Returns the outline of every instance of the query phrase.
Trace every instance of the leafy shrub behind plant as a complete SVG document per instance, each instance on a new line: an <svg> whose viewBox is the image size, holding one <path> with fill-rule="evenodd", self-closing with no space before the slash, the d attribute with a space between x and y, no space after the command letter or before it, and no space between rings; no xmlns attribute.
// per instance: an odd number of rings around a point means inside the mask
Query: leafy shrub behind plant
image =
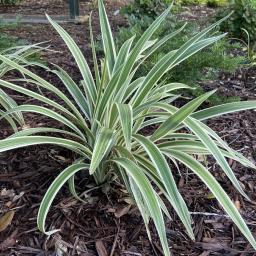
<svg viewBox="0 0 256 256"><path fill-rule="evenodd" d="M228 5L229 1L227 0L177 0L176 3L182 5L206 5L210 7L218 7Z"/></svg>
<svg viewBox="0 0 256 256"><path fill-rule="evenodd" d="M20 45L23 45L28 43L28 41L22 40L17 37L14 36L9 34L10 33L6 33L6 29L7 31L10 29L17 29L19 25L19 18L17 18L17 21L12 23L5 22L5 21L1 16L0 19L0 52L6 49Z"/></svg>
<svg viewBox="0 0 256 256"><path fill-rule="evenodd" d="M206 5L209 7L214 7L212 8L220 7L228 5L228 1L224 0L207 0Z"/></svg>
<svg viewBox="0 0 256 256"><path fill-rule="evenodd" d="M240 48L240 44L233 44L231 45L227 39L223 39L210 47L193 56L174 68L164 76L163 80L169 83L174 81L187 84L193 86L197 86L198 82L203 80L216 78L219 71L232 72L236 70L239 65L244 61L244 57L231 57L230 53L232 49ZM180 45L186 42L189 38L198 33L198 28L197 24L190 22L185 27L179 37L175 37L168 41L146 60L141 65L136 75L139 76L148 72L155 64L160 59L170 51L177 49ZM146 16L146 18L138 19L132 15L128 17L128 27L121 27L115 37L119 49L123 43L129 38L135 35L134 43L139 39L145 30L145 28L151 24L152 20ZM163 22L155 34L155 38L161 38L169 34L170 32L178 29L184 25L183 22L179 22L174 16L169 16L165 22ZM226 100L225 98L220 96L218 102L217 96L213 96L207 100L212 104L221 103ZM200 88L198 91L203 92ZM212 102L211 99L215 99Z"/></svg>
<svg viewBox="0 0 256 256"><path fill-rule="evenodd" d="M250 38L252 42L256 42L256 1L254 0L234 0L230 7L223 10L222 10L217 14L216 19L219 19L232 11L233 11L231 18L227 20L220 25L220 29L227 32L231 33L234 37L242 38L246 40L247 40L247 36L245 32L244 34L243 28L247 30L250 36Z"/></svg>
<svg viewBox="0 0 256 256"><path fill-rule="evenodd" d="M172 0L134 0L132 3L122 8L121 12L124 14L128 15L132 15L131 14L140 19L141 18L147 16L154 19L164 10L172 3Z"/></svg>
<svg viewBox="0 0 256 256"><path fill-rule="evenodd" d="M43 88L54 94L53 100L23 86L24 79L13 82L0 79L0 87L12 89L43 103L44 106L26 104L13 108L0 116L2 118L20 111L36 113L49 117L63 124L67 128L62 130L54 127L41 127L24 129L1 141L0 152L32 145L47 144L61 146L76 153L77 160L58 175L47 191L41 203L38 214L38 228L48 236L58 230L46 231L46 216L56 195L65 183L69 182L69 188L74 197L84 202L75 191L75 175L80 171L87 171L93 176L97 184L106 183L110 185L110 181L119 178L140 210L150 239L149 220L153 220L161 242L165 256L170 255L164 219L164 215L170 218L168 204L163 201L162 196L170 203L184 225L190 238L194 238L189 211L176 185L172 169L168 164L167 159L176 163L181 163L196 174L207 186L239 229L256 250L256 241L236 207L218 182L208 169L193 156L198 155L211 155L221 167L234 186L243 196L247 197L240 184L230 167L226 158L236 160L248 167L256 168L250 161L232 149L209 127L201 122L213 117L242 110L256 108L256 101L230 103L198 111L195 110L216 91L208 92L178 108L171 104L177 97L173 95L173 91L190 87L184 84L160 82L163 76L192 55L221 39L224 35L208 35L221 21L206 28L182 44L174 51L170 51L160 59L149 72L142 74L137 80L134 76L140 64L166 42L180 35L182 28L157 41L152 39L153 34L169 13L170 7L154 21L133 47L134 37L130 38L117 51L102 0L99 0L99 15L105 55L99 68L92 35L91 43L93 51L94 78L83 54L69 34L60 26L48 17L49 21L63 39L73 55L83 78L80 86L73 81L69 74L59 67L51 71L59 77L69 92L65 94L53 84L8 57L0 55L0 60L7 65L23 73L26 78L25 82L36 88ZM147 136L143 134L142 129L157 124L157 129ZM41 135L49 132L56 136Z"/></svg>
<svg viewBox="0 0 256 256"><path fill-rule="evenodd" d="M203 4L206 2L202 0L178 0L177 3L181 5L196 5Z"/></svg>

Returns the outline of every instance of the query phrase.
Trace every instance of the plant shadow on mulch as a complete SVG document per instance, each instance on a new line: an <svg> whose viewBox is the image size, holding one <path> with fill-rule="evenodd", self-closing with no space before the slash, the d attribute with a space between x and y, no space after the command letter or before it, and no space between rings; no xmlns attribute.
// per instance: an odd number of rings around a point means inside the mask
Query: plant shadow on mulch
<svg viewBox="0 0 256 256"><path fill-rule="evenodd" d="M97 187L85 171L77 176L76 183L79 193L88 192L83 196L89 202L83 205L71 196L67 187L64 187L56 197L47 219L47 229L61 229L58 233L48 238L37 230L36 217L40 202L50 184L59 173L74 160L74 156L68 151L61 148L50 146L34 146L0 154L0 210L2 214L14 209L15 213L11 223L4 231L0 232L0 255L98 255L102 256L111 255L162 255L161 249L155 228L151 224L152 242L148 240L143 222L138 211L134 206L129 207L127 203L127 196L122 185L116 181L112 182L110 188L104 187ZM256 255L252 248L225 214L220 206L201 182L184 168L181 168L182 176L173 170L179 188L192 213L195 242L189 240L182 225L170 206L171 220L166 220L166 228L171 251L175 255L237 255L246 256ZM248 111L213 119L209 122L210 126L235 149L239 150L255 163L256 159L256 111ZM229 194L241 212L253 233L256 234L256 197L255 172L241 166L235 162L228 161L243 185L252 202L247 202L236 192L220 169L212 159L207 159L207 163L216 178ZM23 26L5 31L21 38L28 38L32 43L52 39L51 44L56 51L61 49L61 53L45 53L42 58L65 68L76 80L80 79L76 67L63 42L48 25L41 25ZM256 69L240 69L233 75L221 74L218 81L208 82L202 85L206 89L218 88L222 93L228 96L238 96L244 99L255 99L255 79ZM63 27L68 30L82 49L89 61L91 55L88 45L88 26L68 24ZM27 124L33 127L51 125L60 126L47 119L33 114L25 114ZM36 68L36 72L59 87L64 89L59 80L50 74ZM5 123L1 122L0 127L0 139L7 137L12 132ZM123 22L119 17L112 15L111 22L117 26ZM12 96L20 103L26 100L23 96L12 92ZM109 12L113 14L117 7L109 3L108 8ZM54 13L50 5L45 5L48 11ZM99 28L95 26L95 33L99 34ZM8 11L15 10L15 7L9 7ZM93 23L98 24L97 15ZM91 7L83 11L90 11Z"/></svg>

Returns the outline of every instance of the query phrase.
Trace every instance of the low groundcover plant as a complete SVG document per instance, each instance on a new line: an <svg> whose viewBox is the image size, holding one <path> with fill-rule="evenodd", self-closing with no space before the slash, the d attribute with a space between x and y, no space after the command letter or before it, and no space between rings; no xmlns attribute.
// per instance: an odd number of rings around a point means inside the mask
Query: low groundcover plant
<svg viewBox="0 0 256 256"><path fill-rule="evenodd" d="M248 198L227 162L227 158L233 159L250 168L256 167L239 153L233 150L211 129L203 121L227 113L256 108L256 101L238 102L225 104L197 111L198 107L215 92L210 91L190 101L179 109L171 104L178 97L173 94L174 90L190 87L176 82L165 84L161 78L174 67L197 52L220 39L226 35L207 35L224 20L223 19L206 28L175 50L163 56L145 76L133 79L138 67L152 54L166 42L179 34L182 28L158 40L150 39L170 11L171 6L158 17L143 34L135 45L133 43L134 37L127 40L117 52L107 16L102 0L98 0L102 40L105 54L100 66L97 60L90 19L90 30L94 67L94 78L91 72L85 58L76 44L66 31L48 16L49 21L63 39L72 54L81 73L82 79L81 84L76 84L66 71L57 66L51 71L59 77L68 91L69 97L50 83L29 70L26 63L21 63L0 54L0 60L8 66L21 72L24 78L13 81L0 80L0 87L11 89L35 99L48 107L37 105L21 105L4 112L1 118L22 112L33 112L47 116L63 124L67 129L63 130L52 127L29 128L21 130L1 141L0 152L32 145L51 144L69 149L77 154L77 160L63 171L53 182L43 198L38 214L38 228L49 236L57 230L46 231L45 222L48 211L57 193L67 181L71 192L78 200L84 201L76 192L74 183L76 174L80 171L87 171L94 177L97 184L105 183L114 176L119 178L125 185L141 213L150 239L149 222L151 218L156 227L165 255L170 255L165 227L164 216L170 217L165 202L170 203L183 223L190 238L194 239L189 211L175 183L171 168L167 162L169 158L174 164L181 163L191 170L204 182L227 213L255 249L256 243L245 222L231 200L208 169L193 156L200 155L211 155L223 170L234 186L244 197ZM42 94L23 87L22 82L28 83L32 86L48 90L61 100L52 100ZM144 137L142 129L156 124L158 128L149 135ZM55 136L46 136L45 133L55 134Z"/></svg>

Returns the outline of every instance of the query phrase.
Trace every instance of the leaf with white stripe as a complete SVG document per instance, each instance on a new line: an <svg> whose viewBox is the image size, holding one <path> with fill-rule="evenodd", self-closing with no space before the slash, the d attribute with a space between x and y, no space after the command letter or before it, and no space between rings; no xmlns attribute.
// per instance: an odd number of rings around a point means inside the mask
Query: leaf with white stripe
<svg viewBox="0 0 256 256"><path fill-rule="evenodd" d="M59 191L68 180L79 171L89 168L88 164L81 163L77 163L68 167L62 172L58 175L56 179L51 183L51 185L44 196L40 205L39 212L38 211L37 221L38 229L42 232L49 236L59 230L46 231L45 228L45 223L47 215L54 199Z"/></svg>
<svg viewBox="0 0 256 256"><path fill-rule="evenodd" d="M185 105L175 112L175 114L171 115L165 122L161 124L159 128L155 131L151 137L151 140L154 141L159 139L163 137L175 128L182 122L192 113L208 98L214 93L215 93L215 89L202 95L193 100L190 101Z"/></svg>
<svg viewBox="0 0 256 256"><path fill-rule="evenodd" d="M157 230L164 252L164 256L169 256L170 252L168 246L166 235L165 225L162 213L160 204L154 190L153 189L148 179L141 169L135 164L130 160L125 158L120 158L113 160L113 161L124 168L129 175L134 181L138 188L146 204L149 211L150 215L153 220Z"/></svg>
<svg viewBox="0 0 256 256"><path fill-rule="evenodd" d="M194 172L208 187L230 217L237 226L242 233L247 239L256 251L256 242L254 237L247 226L244 220L235 206L226 193L219 184L211 173L201 164L192 157L187 154L177 151L171 149L170 155L176 159L181 162Z"/></svg>
<svg viewBox="0 0 256 256"><path fill-rule="evenodd" d="M116 107L117 107L122 128L122 132L124 136L126 146L129 151L131 148L132 131L133 117L131 105L127 104L116 103Z"/></svg>
<svg viewBox="0 0 256 256"><path fill-rule="evenodd" d="M193 231L191 225L191 219L186 205L182 197L179 192L172 174L166 160L160 151L154 143L148 139L141 135L133 135L134 138L141 144L153 163L157 171L160 178L163 183L168 194L172 202L172 205L183 223L190 237L194 239Z"/></svg>
<svg viewBox="0 0 256 256"><path fill-rule="evenodd" d="M96 170L100 164L102 160L109 152L113 143L114 135L112 130L107 128L103 128L105 127L101 128L96 138L95 144L93 150L90 167L90 174L93 174Z"/></svg>
<svg viewBox="0 0 256 256"><path fill-rule="evenodd" d="M104 50L108 65L109 73L111 75L113 70L116 58L116 54L115 45L112 33L109 22L104 5L102 0L98 0L98 5L100 21L101 31L102 39Z"/></svg>
<svg viewBox="0 0 256 256"><path fill-rule="evenodd" d="M79 48L75 42L69 34L59 25L54 21L47 15L46 16L47 18L52 25L62 38L65 42L67 46L72 54L77 64L79 69L88 89L90 98L89 100L93 103L95 103L97 98L96 86L95 85L94 80L89 67L86 61L84 56Z"/></svg>

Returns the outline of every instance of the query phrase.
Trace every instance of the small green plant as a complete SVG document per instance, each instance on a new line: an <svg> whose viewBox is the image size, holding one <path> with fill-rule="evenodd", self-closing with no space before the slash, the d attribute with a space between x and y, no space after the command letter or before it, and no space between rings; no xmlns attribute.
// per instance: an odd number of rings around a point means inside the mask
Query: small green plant
<svg viewBox="0 0 256 256"><path fill-rule="evenodd" d="M160 82L161 78L172 69L194 54L224 37L225 35L209 35L211 31L224 20L221 20L203 30L172 51L161 57L149 72L138 78L133 77L138 68L147 58L168 41L178 36L182 29L173 32L157 41L151 38L170 11L169 7L146 30L133 47L134 37L129 38L117 52L110 26L102 0L98 0L101 31L105 54L99 69L91 27L90 29L94 68L94 78L80 49L67 32L48 16L49 21L63 39L73 56L82 75L81 87L73 81L69 74L59 67L52 71L61 79L70 95L65 94L52 84L6 56L0 55L0 60L9 66L23 73L26 78L19 82L27 81L31 86L40 87L48 90L61 100L61 104L32 90L25 88L18 82L0 80L0 87L12 89L40 101L49 107L24 104L6 112L2 117L18 112L34 112L50 117L64 125L67 129L63 130L50 127L29 128L18 132L1 141L0 152L32 145L49 144L65 147L76 154L77 160L58 175L45 194L38 212L38 229L49 235L57 231L46 231L45 223L47 214L56 195L67 181L71 192L78 200L82 201L75 189L75 175L80 171L87 171L94 177L96 184L107 183L114 178L121 180L140 211L150 239L149 222L152 218L158 232L165 256L170 256L164 219L164 215L169 216L167 201L171 204L184 225L190 238L194 239L189 211L176 185L172 170L167 161L180 162L193 171L208 187L230 217L256 250L256 243L254 238L236 207L218 182L206 167L194 158L194 154L212 155L238 191L247 198L247 197L225 158L231 158L251 168L256 168L253 164L239 153L233 150L211 129L202 121L210 118L237 111L256 108L256 101L238 102L221 105L198 111L195 110L216 91L210 91L188 102L179 109L170 103L178 97L173 95L173 91L190 87L184 84ZM158 129L152 129L150 136L143 135L143 128L158 125ZM39 135L47 132L55 133L57 136ZM161 199L166 197L166 203ZM185 129L191 133L184 133Z"/></svg>
<svg viewBox="0 0 256 256"><path fill-rule="evenodd" d="M250 36L251 42L256 42L256 1L254 0L234 0L230 7L222 10L218 13L217 14L216 18L217 20L224 16L232 11L233 11L231 18L227 20L220 25L220 29L223 31L228 32L234 36L234 37L241 38L247 40L247 36L243 31L243 29L246 29Z"/></svg>
<svg viewBox="0 0 256 256"><path fill-rule="evenodd" d="M243 41L242 39L242 41L246 48L247 54L247 58L250 66L255 66L256 64L256 42L251 42L250 35L246 29L242 29L247 37L247 41Z"/></svg>
<svg viewBox="0 0 256 256"><path fill-rule="evenodd" d="M176 1L177 4L184 5L198 5L205 4L205 1L203 0L180 0Z"/></svg>

